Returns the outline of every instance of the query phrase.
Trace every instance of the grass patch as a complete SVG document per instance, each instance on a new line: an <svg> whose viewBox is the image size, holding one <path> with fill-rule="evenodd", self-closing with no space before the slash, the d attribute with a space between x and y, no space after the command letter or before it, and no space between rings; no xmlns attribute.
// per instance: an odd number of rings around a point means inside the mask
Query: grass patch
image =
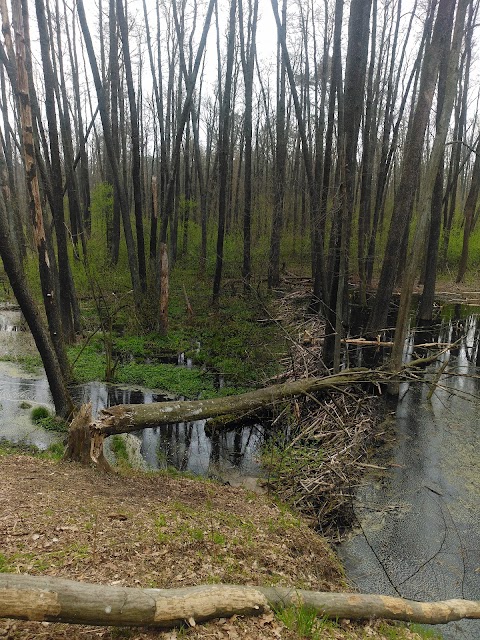
<svg viewBox="0 0 480 640"><path fill-rule="evenodd" d="M39 369L43 368L42 361L39 354L26 354L24 355L18 355L14 356L10 355L5 355L0 357L0 360L6 362L13 362L19 365L26 372L32 374L39 374Z"/></svg>
<svg viewBox="0 0 480 640"><path fill-rule="evenodd" d="M125 439L120 435L112 435L110 443L111 450L115 457L117 464L124 465L129 465L129 458Z"/></svg>
<svg viewBox="0 0 480 640"><path fill-rule="evenodd" d="M43 459L58 460L62 460L65 448L63 444L59 442L52 443L44 451L35 446L23 443L10 443L4 440L0 440L0 456L21 455L26 455L36 457Z"/></svg>
<svg viewBox="0 0 480 640"><path fill-rule="evenodd" d="M63 432L68 432L68 425L66 422L51 414L48 409L42 406L38 406L32 409L31 414L32 421L37 425L48 431Z"/></svg>
<svg viewBox="0 0 480 640"><path fill-rule="evenodd" d="M45 451L38 451L37 456L43 459L62 460L65 451L65 447L61 442L57 442L49 445Z"/></svg>
<svg viewBox="0 0 480 640"><path fill-rule="evenodd" d="M298 633L302 638L314 640L319 640L324 637L326 629L339 629L338 624L334 621L325 618L319 617L316 612L312 607L304 606L296 607L292 606L279 609L275 612L278 619L291 631Z"/></svg>
<svg viewBox="0 0 480 640"><path fill-rule="evenodd" d="M10 564L6 555L2 553L0 553L0 573L7 573L12 572L13 568Z"/></svg>
<svg viewBox="0 0 480 640"><path fill-rule="evenodd" d="M442 635L434 630L419 624L407 624L400 622L385 622L380 624L379 632L383 634L387 640L398 640L406 637L408 630L416 634L426 640L442 640Z"/></svg>

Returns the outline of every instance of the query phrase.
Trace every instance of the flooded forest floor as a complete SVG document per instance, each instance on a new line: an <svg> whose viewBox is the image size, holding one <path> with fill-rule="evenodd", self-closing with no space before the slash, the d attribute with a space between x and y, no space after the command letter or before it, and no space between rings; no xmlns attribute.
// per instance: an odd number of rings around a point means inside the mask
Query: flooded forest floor
<svg viewBox="0 0 480 640"><path fill-rule="evenodd" d="M349 590L343 572L327 541L317 533L323 530L335 538L348 520L348 503L365 468L375 463L368 457L388 438L373 394L367 388L294 402L278 409L277 420L287 426L266 444L263 462L266 469L265 495L204 480L162 473L143 473L124 468L114 475L38 456L22 455L7 446L0 447L0 571L55 576L91 582L135 586L169 588L215 582L282 585L315 590ZM412 639L422 637L412 630L379 622L356 624L346 621L335 623L320 621L307 637L294 615L279 614L260 617L225 619L187 629L162 632L139 629L99 628L0 620L0 638L45 639L129 638L133 640L183 637L191 639L282 638L289 640L304 638L388 639L394 638ZM318 373L321 328L315 318L303 319L307 283L302 287L297 277L277 299L269 320L288 328L288 351L282 362L282 372L270 379L270 383ZM293 443L303 452L298 458Z"/></svg>

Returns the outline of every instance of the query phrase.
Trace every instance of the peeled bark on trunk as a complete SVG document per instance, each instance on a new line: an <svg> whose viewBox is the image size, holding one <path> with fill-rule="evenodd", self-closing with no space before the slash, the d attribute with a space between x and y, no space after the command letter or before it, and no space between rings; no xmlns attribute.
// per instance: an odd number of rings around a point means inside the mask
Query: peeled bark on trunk
<svg viewBox="0 0 480 640"><path fill-rule="evenodd" d="M314 608L318 615L334 619L340 618L359 619L380 618L430 624L441 624L465 618L480 619L480 602L457 599L437 602L419 602L386 596L349 593L315 592L285 587L258 587L222 584L215 584L173 589L146 589L88 584L59 578L9 574L0 574L0 617L38 621L63 622L78 624L134 626L147 626L166 628L187 624L191 625L211 619L236 615L259 615L273 608L303 605Z"/></svg>
<svg viewBox="0 0 480 640"><path fill-rule="evenodd" d="M168 327L168 313L169 291L169 275L168 252L168 248L166 243L159 243L160 269L160 289L159 312L159 323L158 323L160 332L164 335L167 333Z"/></svg>

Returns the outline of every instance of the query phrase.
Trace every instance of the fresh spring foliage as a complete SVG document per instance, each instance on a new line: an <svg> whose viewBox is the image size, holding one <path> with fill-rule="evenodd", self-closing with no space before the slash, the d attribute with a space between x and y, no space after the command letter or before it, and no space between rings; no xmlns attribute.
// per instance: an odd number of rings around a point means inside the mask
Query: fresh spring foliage
<svg viewBox="0 0 480 640"><path fill-rule="evenodd" d="M278 356L285 348L283 338L265 310L267 299L257 295L243 296L237 283L224 294L217 308L211 308L208 282L199 279L197 271L186 261L177 264L171 275L170 323L167 335L140 329L144 322L122 308L117 312L106 337L99 329L100 322L94 306L87 305L85 316L90 332L84 342L69 347L69 358L73 365L73 374L76 381L104 380L107 366L107 351L111 350L113 377L111 381L163 390L189 398L233 394L259 385L278 371ZM122 285L115 293L104 290L102 299L113 307L126 293ZM187 316L185 308L185 292L193 309L193 317ZM193 366L177 366L180 353L186 365L189 359ZM103 281L114 282L115 278L106 277ZM82 265L75 265L76 272Z"/></svg>

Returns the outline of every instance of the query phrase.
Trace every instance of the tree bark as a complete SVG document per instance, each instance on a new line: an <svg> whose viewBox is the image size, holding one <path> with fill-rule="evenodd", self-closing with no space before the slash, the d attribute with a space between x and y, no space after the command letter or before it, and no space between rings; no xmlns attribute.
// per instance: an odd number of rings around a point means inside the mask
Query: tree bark
<svg viewBox="0 0 480 640"><path fill-rule="evenodd" d="M28 192L28 204L32 226L34 240L38 255L38 265L44 304L50 334L64 380L69 379L70 371L64 343L59 308L55 294L56 288L56 273L48 252L46 231L44 227L42 204L37 168L31 98L29 87L29 75L27 67L30 44L27 4L22 5L21 0L17 0L13 3L12 12L12 24L14 28L16 48L16 65L15 70L7 66L12 87L17 97L21 124L22 148Z"/></svg>
<svg viewBox="0 0 480 640"><path fill-rule="evenodd" d="M440 0L435 24L431 41L425 51L417 100L407 134L399 184L395 198L395 205L392 217L374 306L368 322L367 333L372 334L385 327L391 297L400 260L402 244L399 240L405 237L414 204L414 200L418 184L418 176L421 166L425 135L437 81L440 60L446 47L450 44L448 36L450 32L448 26L451 21L455 4L454 0Z"/></svg>
<svg viewBox="0 0 480 640"><path fill-rule="evenodd" d="M131 226L129 209L125 187L126 181L122 185L112 134L112 128L108 110L104 88L100 75L91 37L82 0L78 0L77 9L86 47L95 84L105 143L108 156L111 164L115 188L118 193L126 243L128 260L132 285L136 306L140 306L142 300L137 258L135 250L135 244Z"/></svg>
<svg viewBox="0 0 480 640"><path fill-rule="evenodd" d="M66 419L70 417L73 411L73 404L67 389L65 381L51 337L43 321L39 308L31 291L23 268L17 252L12 244L9 232L7 209L9 202L4 200L3 194L0 198L0 256L14 294L32 334L43 363L57 414ZM0 153L0 176L6 173L5 161L2 153Z"/></svg>
<svg viewBox="0 0 480 640"><path fill-rule="evenodd" d="M168 253L168 248L166 243L160 243L159 248L160 272L160 289L159 312L159 320L158 324L160 332L164 335L168 332L168 313L169 291L169 276Z"/></svg>
<svg viewBox="0 0 480 640"><path fill-rule="evenodd" d="M480 602L457 599L437 602L419 602L386 596L349 593L315 592L286 587L270 587L217 584L171 589L134 588L89 584L51 577L5 574L0 574L0 617L37 621L62 622L81 624L121 626L146 626L166 628L187 624L191 626L211 619L236 615L259 615L272 609L288 606L307 606L313 608L318 615L333 619L341 618L358 619L381 618L428 624L441 624L465 618L480 619Z"/></svg>
<svg viewBox="0 0 480 640"><path fill-rule="evenodd" d="M219 134L218 141L219 175L218 216L218 227L216 249L216 260L213 284L212 300L215 305L219 298L223 267L223 255L226 217L227 209L227 193L229 140L231 116L231 104L233 69L235 49L235 34L236 0L231 0L230 7L227 55L224 92L219 113Z"/></svg>
<svg viewBox="0 0 480 640"><path fill-rule="evenodd" d="M405 339L408 327L408 315L410 307L414 281L422 255L422 249L425 245L432 206L432 196L438 172L445 149L445 142L453 106L458 77L458 63L463 37L466 10L469 0L459 0L456 17L451 48L449 44L451 28L444 34L448 39L441 54L448 61L445 82L445 92L443 105L437 121L437 130L431 153L426 168L424 182L420 193L419 204L417 211L418 220L411 246L408 262L402 284L402 290L396 324L394 346L392 352L392 369L400 368L402 360ZM450 7L451 12L450 16L453 20L453 7Z"/></svg>
<svg viewBox="0 0 480 640"><path fill-rule="evenodd" d="M286 21L287 5L285 0L282 2L281 25L278 29L277 78L277 103L275 123L276 137L275 142L274 179L274 201L269 255L268 274L268 288L277 287L280 283L280 249L283 226L285 193L286 166L287 156L286 105L286 71L284 58L281 49L281 38L286 38Z"/></svg>
<svg viewBox="0 0 480 640"><path fill-rule="evenodd" d="M129 41L128 27L122 0L117 0L117 20L119 25L123 49L123 58L124 62L130 113L131 160L131 171L133 186L134 207L136 230L137 247L138 269L142 293L146 292L146 269L144 239L142 207L141 180L140 141L139 123L133 78Z"/></svg>
<svg viewBox="0 0 480 640"><path fill-rule="evenodd" d="M249 292L251 273L251 224L252 202L252 143L253 121L253 85L254 65L256 46L256 34L258 10L258 0L254 0L252 8L252 1L249 0L249 9L247 23L247 36L245 40L243 18L243 1L239 0L239 16L242 66L243 70L245 90L244 133L245 145L245 166L244 191L243 238L243 261L242 274L244 282L244 292Z"/></svg>
<svg viewBox="0 0 480 640"><path fill-rule="evenodd" d="M464 229L461 255L456 280L457 283L463 282L467 269L468 264L469 242L470 237L473 227L474 217L480 191L480 138L475 151L476 155L472 173L470 186L464 209Z"/></svg>
<svg viewBox="0 0 480 640"><path fill-rule="evenodd" d="M40 43L45 89L45 106L48 124L50 160L51 173L49 177L52 187L52 213L55 229L59 270L60 299L59 304L62 322L63 337L69 343L74 343L75 335L72 310L76 296L68 257L67 240L63 199L62 170L55 100L55 86L58 82L54 75L50 53L50 43L45 6L43 0L35 0L36 13L40 39Z"/></svg>

